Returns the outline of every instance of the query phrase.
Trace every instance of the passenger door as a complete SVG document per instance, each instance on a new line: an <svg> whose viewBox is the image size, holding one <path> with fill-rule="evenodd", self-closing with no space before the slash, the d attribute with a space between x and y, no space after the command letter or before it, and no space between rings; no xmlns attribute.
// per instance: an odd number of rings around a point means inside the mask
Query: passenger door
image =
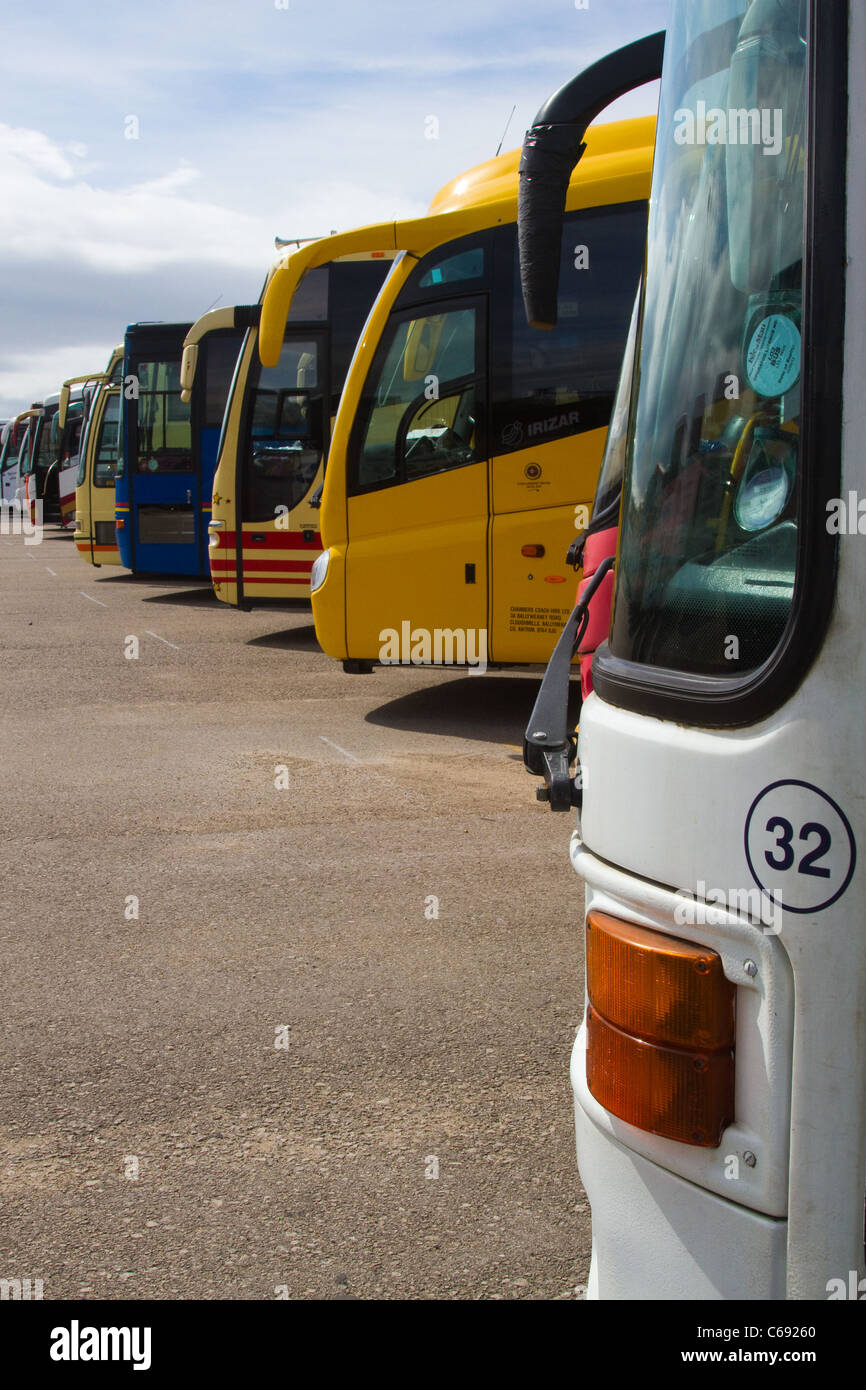
<svg viewBox="0 0 866 1390"><path fill-rule="evenodd" d="M92 409L92 417L87 427L83 443L85 451L84 483L77 494L86 493L85 503L91 556L94 564L113 563L117 548L114 514L114 482L123 451L121 425L120 387L109 387L99 391Z"/></svg>
<svg viewBox="0 0 866 1390"><path fill-rule="evenodd" d="M13 437L13 426L10 425L7 440L4 446L2 461L2 502L11 504L16 494L18 471L18 446Z"/></svg>
<svg viewBox="0 0 866 1390"><path fill-rule="evenodd" d="M408 662L414 650L423 659L425 634L433 654L437 629L462 630L468 650L479 651L482 629L486 656L487 594L488 467L485 433L487 343L487 295L427 303L393 314L383 335L355 423L350 451L347 571L347 638L349 655L377 659L391 631L399 636L401 657Z"/></svg>

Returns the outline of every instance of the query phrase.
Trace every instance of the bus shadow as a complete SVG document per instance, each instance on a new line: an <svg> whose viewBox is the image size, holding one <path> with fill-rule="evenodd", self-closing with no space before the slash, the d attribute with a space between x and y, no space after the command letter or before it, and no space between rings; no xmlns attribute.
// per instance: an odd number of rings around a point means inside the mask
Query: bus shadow
<svg viewBox="0 0 866 1390"><path fill-rule="evenodd" d="M219 603L212 589L195 588L193 589L180 589L149 596L143 599L144 602L152 604L166 604L197 607L213 607Z"/></svg>
<svg viewBox="0 0 866 1390"><path fill-rule="evenodd" d="M321 653L321 649L316 638L314 624L308 624L303 626L260 636L250 639L246 644L252 647L262 647L286 650L307 651Z"/></svg>
<svg viewBox="0 0 866 1390"><path fill-rule="evenodd" d="M104 584L124 584L132 586L166 588L173 589L185 583L190 586L196 585L200 591L202 581L183 576L171 576L140 574L117 568L116 572L108 572L98 577L98 582Z"/></svg>
<svg viewBox="0 0 866 1390"><path fill-rule="evenodd" d="M455 680L411 692L370 711L364 719L371 724L399 730L428 733L498 743L522 745L524 733L540 686L540 672L535 676L465 676ZM581 701L579 680L573 678L570 688L568 728L573 728L579 715Z"/></svg>

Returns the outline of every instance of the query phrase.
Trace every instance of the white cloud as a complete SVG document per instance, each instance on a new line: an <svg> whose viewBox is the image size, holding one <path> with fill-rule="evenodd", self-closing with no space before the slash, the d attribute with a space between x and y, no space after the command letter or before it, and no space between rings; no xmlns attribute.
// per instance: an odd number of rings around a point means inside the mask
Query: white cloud
<svg viewBox="0 0 866 1390"><path fill-rule="evenodd" d="M38 174L62 180L70 180L75 177L76 169L61 145L57 144L41 131L0 124L0 167L12 173L32 171ZM81 158L85 148L79 144L70 144L65 147L69 154Z"/></svg>
<svg viewBox="0 0 866 1390"><path fill-rule="evenodd" d="M94 181L80 178L61 147L40 131L0 129L0 181L5 193L0 219L0 258L60 258L66 267L74 269L76 262L105 272L133 276L173 263L193 260L245 268L263 275L273 253L273 238L276 232L272 212L249 212L194 197L191 191L200 174L185 162L157 177L116 189L100 188ZM330 180L301 188L293 206L292 224L325 232L395 217L415 216L424 209L417 201L399 195L386 206L381 195L355 181Z"/></svg>
<svg viewBox="0 0 866 1390"><path fill-rule="evenodd" d="M103 371L114 343L86 343L41 351L37 353L18 354L10 368L0 363L0 419L11 418L32 403L58 392L63 380L87 371Z"/></svg>
<svg viewBox="0 0 866 1390"><path fill-rule="evenodd" d="M609 48L663 25L667 0L609 0L580 12L567 0L499 0L380 0L368 7L351 0L290 0L290 9L233 0L150 0L147 5L88 0L71 28L62 0L40 0L40 6L8 5L0 66L8 124L0 127L0 355L12 369L0 378L7 410L56 388L61 378L103 358L130 320L194 318L216 298L222 303L255 298L273 254L273 235L304 236L423 213L436 188L494 152L512 105L517 105L505 147L516 145L542 102L570 76ZM651 109L646 90L604 118ZM425 139L425 118L432 112L441 120L440 139ZM140 119L140 140L124 138L130 113ZM45 34L63 33L63 43L45 43Z"/></svg>

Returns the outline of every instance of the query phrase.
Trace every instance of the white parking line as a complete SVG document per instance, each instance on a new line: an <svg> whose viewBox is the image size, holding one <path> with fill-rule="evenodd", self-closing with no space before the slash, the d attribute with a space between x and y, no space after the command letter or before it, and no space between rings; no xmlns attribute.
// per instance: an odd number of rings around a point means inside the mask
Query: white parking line
<svg viewBox="0 0 866 1390"><path fill-rule="evenodd" d="M360 763L362 760L344 748L324 736L320 736L321 740L351 760Z"/></svg>
<svg viewBox="0 0 866 1390"><path fill-rule="evenodd" d="M146 634L153 636L160 641L176 650L180 650L180 648L154 632L150 630L145 630Z"/></svg>
<svg viewBox="0 0 866 1390"><path fill-rule="evenodd" d="M78 591L81 595L90 601L103 607L107 607L107 605L101 601L90 596L83 591Z"/></svg>

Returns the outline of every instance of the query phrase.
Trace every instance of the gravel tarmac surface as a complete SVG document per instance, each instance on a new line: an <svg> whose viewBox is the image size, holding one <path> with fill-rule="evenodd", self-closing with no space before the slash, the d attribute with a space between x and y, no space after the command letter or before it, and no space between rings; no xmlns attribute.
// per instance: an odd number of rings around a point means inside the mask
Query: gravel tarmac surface
<svg viewBox="0 0 866 1390"><path fill-rule="evenodd" d="M49 527L40 546L0 537L0 677L3 689L0 942L3 1055L0 1064L0 1277L41 1277L45 1299L579 1298L589 1270L590 1219L576 1167L568 1058L582 1006L582 889L567 860L571 820L537 804L518 749L539 682L537 673L385 669L352 677L318 650L308 604L243 614L218 603L204 582L142 579L82 562L69 536Z"/></svg>

